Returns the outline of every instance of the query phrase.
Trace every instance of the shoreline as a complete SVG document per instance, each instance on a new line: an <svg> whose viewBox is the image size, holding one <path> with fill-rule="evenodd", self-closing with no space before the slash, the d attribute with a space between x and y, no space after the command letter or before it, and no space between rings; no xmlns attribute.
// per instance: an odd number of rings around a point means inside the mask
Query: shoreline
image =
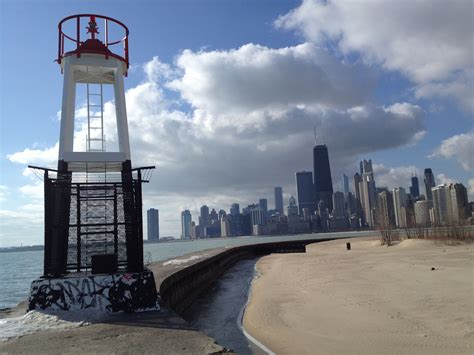
<svg viewBox="0 0 474 355"><path fill-rule="evenodd" d="M288 240L268 240L263 243L258 243L233 247L226 246L193 252L150 264L149 268L154 272L155 284L159 287L161 311L132 314L118 314L92 324L65 330L53 330L23 335L0 343L0 353L14 353L18 352L37 353L61 353L60 349L66 349L70 353L91 353L106 352L125 353L131 346L143 352L153 353L159 351L166 353L206 353L227 352L228 350L213 339L191 326L179 316L180 312L196 298L204 289L210 285L226 270L237 261L247 257L278 252L303 252L307 244L331 240L318 235L307 236ZM21 303L14 308L0 312L0 318L9 318L26 314L25 303ZM42 328L33 325L32 329Z"/></svg>
<svg viewBox="0 0 474 355"><path fill-rule="evenodd" d="M382 247L376 238L358 238L349 240L340 240L308 245L306 254L296 255L289 254L264 256L255 265L261 276L252 283L249 303L244 314L243 326L248 333L277 354L303 353L395 353L466 354L471 353L474 345L474 310L472 273L474 269L473 244L440 245L430 241L409 239L390 247ZM352 242L352 251L346 251L345 242Z"/></svg>
<svg viewBox="0 0 474 355"><path fill-rule="evenodd" d="M254 267L254 276L248 289L246 296L246 301L242 307L238 316L237 322L239 328L247 339L257 347L264 352L269 355L275 355L275 353L257 339L250 334L245 328L243 322L245 312L250 302L252 290L252 285L255 279L255 278L259 276L257 268L258 259Z"/></svg>

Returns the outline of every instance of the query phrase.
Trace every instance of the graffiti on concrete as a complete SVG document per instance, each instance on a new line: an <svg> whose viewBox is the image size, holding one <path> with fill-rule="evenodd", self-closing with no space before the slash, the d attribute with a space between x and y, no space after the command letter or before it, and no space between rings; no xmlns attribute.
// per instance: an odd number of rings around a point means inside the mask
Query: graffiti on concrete
<svg viewBox="0 0 474 355"><path fill-rule="evenodd" d="M153 274L150 270L138 273L131 273L104 275L72 276L59 278L42 278L32 282L29 300L29 310L37 309L66 310L99 309L111 312L125 311L129 312L160 308L157 304L157 294Z"/></svg>

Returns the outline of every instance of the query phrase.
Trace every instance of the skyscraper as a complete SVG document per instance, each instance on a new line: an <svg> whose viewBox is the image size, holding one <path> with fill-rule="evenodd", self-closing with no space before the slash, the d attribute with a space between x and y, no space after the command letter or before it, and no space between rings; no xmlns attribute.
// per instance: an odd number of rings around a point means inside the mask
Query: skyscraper
<svg viewBox="0 0 474 355"><path fill-rule="evenodd" d="M360 218L364 218L362 211L360 187L360 182L361 184L362 179L361 175L359 173L355 173L354 178L355 197L355 201L356 209L352 212L358 214Z"/></svg>
<svg viewBox="0 0 474 355"><path fill-rule="evenodd" d="M444 225L448 223L450 215L450 210L452 211L451 199L451 195L449 189L447 185L443 184L432 188L433 208L435 220L435 225Z"/></svg>
<svg viewBox="0 0 474 355"><path fill-rule="evenodd" d="M336 191L333 195L333 199L334 213L333 211L334 218L344 218L346 215L345 202L344 193L339 191Z"/></svg>
<svg viewBox="0 0 474 355"><path fill-rule="evenodd" d="M283 205L283 197L282 188L280 187L275 187L274 190L275 205L275 209L282 215L284 214Z"/></svg>
<svg viewBox="0 0 474 355"><path fill-rule="evenodd" d="M342 176L343 192L345 197L347 197L347 194L350 192L349 187L349 181L348 176L343 173Z"/></svg>
<svg viewBox="0 0 474 355"><path fill-rule="evenodd" d="M150 208L147 212L147 228L148 240L150 241L155 240L159 240L159 213L158 209Z"/></svg>
<svg viewBox="0 0 474 355"><path fill-rule="evenodd" d="M427 200L421 200L416 202L415 201L414 208L416 225L422 227L429 227L430 225L429 203Z"/></svg>
<svg viewBox="0 0 474 355"><path fill-rule="evenodd" d="M366 224L367 224L371 227L373 227L375 223L375 211L377 204L377 195L375 183L374 178L372 172L368 171L363 173L359 185L360 200L362 209L363 218Z"/></svg>
<svg viewBox="0 0 474 355"><path fill-rule="evenodd" d="M252 226L257 225L263 225L264 223L264 217L262 208L258 207L256 207L250 210L251 220L251 224Z"/></svg>
<svg viewBox="0 0 474 355"><path fill-rule="evenodd" d="M210 225L209 211L209 207L205 205L203 205L200 209L200 213L199 224L201 228L204 228Z"/></svg>
<svg viewBox="0 0 474 355"><path fill-rule="evenodd" d="M296 172L296 181L297 195L298 203L299 215L303 216L303 209L307 208L312 215L315 211L316 207L314 200L313 176L311 172L307 171L302 171L300 172Z"/></svg>
<svg viewBox="0 0 474 355"><path fill-rule="evenodd" d="M418 198L419 196L419 184L417 176L412 176L411 181L410 191L410 195L415 198Z"/></svg>
<svg viewBox="0 0 474 355"><path fill-rule="evenodd" d="M371 159L367 160L364 159L364 160L360 162L361 175L364 173L373 173L372 163Z"/></svg>
<svg viewBox="0 0 474 355"><path fill-rule="evenodd" d="M424 171L424 180L426 191L426 199L429 200L433 200L432 193L432 188L436 186L435 181L435 179L431 168L426 168Z"/></svg>
<svg viewBox="0 0 474 355"><path fill-rule="evenodd" d="M186 210L181 213L181 220L182 230L181 239L190 239L191 235L191 218L192 220L191 214L189 210Z"/></svg>
<svg viewBox="0 0 474 355"><path fill-rule="evenodd" d="M461 183L457 183L453 184L450 184L449 187L451 201L452 213L451 220L456 224L463 224L466 218L468 218L470 214L468 202L468 198L467 191L466 187Z"/></svg>
<svg viewBox="0 0 474 355"><path fill-rule="evenodd" d="M265 225L268 218L268 204L267 199L259 199L259 206L262 210L263 214L263 216L264 223Z"/></svg>
<svg viewBox="0 0 474 355"><path fill-rule="evenodd" d="M230 210L230 214L233 216L238 216L240 213L240 207L238 203L234 203L233 205L232 203Z"/></svg>
<svg viewBox="0 0 474 355"><path fill-rule="evenodd" d="M329 158L328 153L328 149L326 145L316 145L313 150L313 179L315 195L315 200L316 206L320 201L324 201L326 207L332 212L333 206L332 200L333 190L332 181Z"/></svg>
<svg viewBox="0 0 474 355"><path fill-rule="evenodd" d="M402 228L406 227L407 226L406 219L405 202L406 204L406 193L404 188L400 187L393 189L394 212L395 214L395 219L397 227Z"/></svg>
<svg viewBox="0 0 474 355"><path fill-rule="evenodd" d="M388 191L383 191L378 194L378 211L377 216L378 224L383 228L393 228L396 224L394 210L393 194Z"/></svg>

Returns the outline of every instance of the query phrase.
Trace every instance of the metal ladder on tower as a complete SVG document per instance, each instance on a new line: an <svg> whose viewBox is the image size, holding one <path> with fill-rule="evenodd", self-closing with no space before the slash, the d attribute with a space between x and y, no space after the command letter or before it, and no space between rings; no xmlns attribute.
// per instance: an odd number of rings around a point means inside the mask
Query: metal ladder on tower
<svg viewBox="0 0 474 355"><path fill-rule="evenodd" d="M107 172L105 166L103 174L103 182L100 173L94 173L94 178L100 181L93 181L90 179L91 173L87 164L86 167L86 184L88 190L86 196L85 206L86 210L86 227L84 232L86 239L86 244L92 247L86 249L86 259L88 254L94 254L104 252L95 249L94 245L107 245L107 243L100 243L101 238L107 239L107 227L103 224L107 223L106 212L107 214L107 188L105 184L107 181ZM91 152L106 152L106 147L104 130L103 87L102 83L96 84L87 83L87 124L86 151ZM104 183L102 190L97 184L94 188L88 183Z"/></svg>
<svg viewBox="0 0 474 355"><path fill-rule="evenodd" d="M94 84L87 83L87 115L88 131L86 139L86 150L89 152L104 152L106 148L105 144L103 108L103 87L102 83ZM91 92L91 85L99 86L99 92Z"/></svg>

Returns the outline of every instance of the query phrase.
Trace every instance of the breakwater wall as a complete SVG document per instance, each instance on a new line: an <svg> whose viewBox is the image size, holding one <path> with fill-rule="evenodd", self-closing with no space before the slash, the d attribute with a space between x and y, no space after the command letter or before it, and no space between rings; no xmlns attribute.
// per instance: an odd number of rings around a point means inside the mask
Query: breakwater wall
<svg viewBox="0 0 474 355"><path fill-rule="evenodd" d="M179 314L189 307L200 294L205 291L228 269L233 265L240 260L266 255L273 253L304 253L306 250L306 245L320 242L333 240L335 238L313 239L275 242L241 246L228 249L218 254L203 260L178 271L170 275L163 280L160 285L159 292L161 299L161 304L169 307Z"/></svg>

